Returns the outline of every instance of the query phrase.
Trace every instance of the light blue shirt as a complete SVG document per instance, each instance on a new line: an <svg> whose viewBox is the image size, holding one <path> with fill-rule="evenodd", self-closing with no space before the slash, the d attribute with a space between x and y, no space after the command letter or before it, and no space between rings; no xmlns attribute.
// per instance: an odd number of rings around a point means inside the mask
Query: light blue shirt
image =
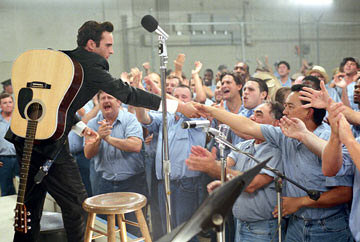
<svg viewBox="0 0 360 242"><path fill-rule="evenodd" d="M322 172L322 164L321 159L309 150L304 144L297 140L287 137L283 135L280 128L269 125L261 125L261 131L267 142L271 143L278 147L282 152L282 158L285 175L299 184L310 190L316 190L322 192L328 191L334 186L351 186L351 181L350 177L325 177ZM301 208L294 214L297 216L306 219L323 219L333 215L346 208L344 204L328 208ZM307 196L307 193L289 182L286 182L285 189L285 195L289 197L298 197ZM330 128L327 124L323 123L314 132L314 134L327 141L330 136Z"/></svg>
<svg viewBox="0 0 360 242"><path fill-rule="evenodd" d="M337 175L350 175L354 177L353 186L353 197L352 204L349 221L349 225L353 236L356 241L360 241L360 185L360 173L359 169L355 166L346 147L344 146L342 151L343 153L343 162L342 167L338 173ZM357 142L360 143L360 138L356 138Z"/></svg>
<svg viewBox="0 0 360 242"><path fill-rule="evenodd" d="M239 110L238 115L240 115L248 118L253 114L254 110L255 109L248 109L246 108L242 105L240 109ZM231 142L233 145L237 145L239 143L244 141L244 139L238 136L231 130L230 131L230 136ZM226 103L225 101L224 106L227 111L229 111L228 106L227 108Z"/></svg>
<svg viewBox="0 0 360 242"><path fill-rule="evenodd" d="M68 137L70 153L74 154L78 153L83 150L84 146L84 142L83 137L81 137L74 132L75 131L70 131L68 135ZM77 114L76 112L77 117L82 118Z"/></svg>
<svg viewBox="0 0 360 242"><path fill-rule="evenodd" d="M292 85L292 81L289 76L288 79L284 84L280 79L279 77L279 80L280 82L283 87L291 87Z"/></svg>
<svg viewBox="0 0 360 242"><path fill-rule="evenodd" d="M1 114L0 112L0 155L16 155L16 153L15 148L13 144L4 139L4 137L10 126L10 121L5 120Z"/></svg>
<svg viewBox="0 0 360 242"><path fill-rule="evenodd" d="M134 175L144 172L144 159L142 153L130 152L126 152L116 148L105 141L101 140L98 154L92 158L94 161L96 172L101 173L103 178L107 180L118 181L124 180ZM130 137L136 137L143 140L143 133L141 125L133 114L123 110L119 110L118 118L114 121L112 131L110 135L113 137L121 139L126 139ZM103 120L104 118L100 111L97 116L88 122L88 126L94 130L98 130L99 126L98 122Z"/></svg>
<svg viewBox="0 0 360 242"><path fill-rule="evenodd" d="M275 188L275 182L270 182L270 183L259 189L253 193L248 193L243 191L234 204L233 209L233 213L236 218L242 221L251 222L273 219L272 213L277 203L277 194ZM258 160L262 161L271 156L273 158L266 164L269 166L283 172L281 156L281 152L278 148L271 144L264 142L260 144L254 144L255 140L247 140L236 145L236 147L245 152L253 154ZM229 155L236 163L234 169L241 171L246 171L258 164L256 162L243 154L232 151ZM268 175L275 178L277 176L270 171L263 168L259 173Z"/></svg>
<svg viewBox="0 0 360 242"><path fill-rule="evenodd" d="M184 121L195 120L187 118L181 114L176 114L180 117L178 121L175 120L175 115L167 114L168 124L168 141L170 165L170 179L175 180L190 177L195 177L200 175L201 173L197 171L193 171L189 170L184 161L190 156L191 147L196 145L204 147L205 144L206 134L201 128L183 129L182 130L181 125ZM158 143L156 153L156 175L159 180L163 179L162 164L162 117L162 113L149 113L152 122L148 125L142 125L145 127L152 133L158 133Z"/></svg>

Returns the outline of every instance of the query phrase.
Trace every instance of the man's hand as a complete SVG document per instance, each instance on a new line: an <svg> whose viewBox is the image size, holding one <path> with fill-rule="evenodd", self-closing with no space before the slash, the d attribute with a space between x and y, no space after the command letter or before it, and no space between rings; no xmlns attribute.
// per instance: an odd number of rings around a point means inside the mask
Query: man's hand
<svg viewBox="0 0 360 242"><path fill-rule="evenodd" d="M305 125L300 119L296 118L288 118L285 116L283 116L280 121L280 127L284 135L285 135L288 137L296 139L300 141L302 141L303 138L307 131L308 132L309 132L306 127Z"/></svg>
<svg viewBox="0 0 360 242"><path fill-rule="evenodd" d="M130 83L129 74L126 72L122 72L120 76L121 80L124 82Z"/></svg>
<svg viewBox="0 0 360 242"><path fill-rule="evenodd" d="M148 145L150 144L153 139L153 134L149 135L145 138L145 139L144 143Z"/></svg>
<svg viewBox="0 0 360 242"><path fill-rule="evenodd" d="M88 127L86 127L83 132L83 133L85 140L85 145L88 144L93 144L97 142L100 138L99 134L90 128Z"/></svg>
<svg viewBox="0 0 360 242"><path fill-rule="evenodd" d="M192 70L192 75L200 74L199 73L202 68L202 64L203 65L200 61L196 61L195 64L195 68L196 69Z"/></svg>
<svg viewBox="0 0 360 242"><path fill-rule="evenodd" d="M328 118L331 128L331 132L337 136L339 135L339 121L343 115L342 113L345 109L345 106L341 103L331 103L333 104L329 104L328 111Z"/></svg>
<svg viewBox="0 0 360 242"><path fill-rule="evenodd" d="M323 81L321 81L320 85L321 89L320 91L312 89L313 88L305 87L304 86L303 91L298 92L300 93L299 99L305 101L310 102L307 104L302 105L303 108L308 108L312 107L321 109L323 108L327 108L329 103L329 99L332 100L329 95L326 89L325 85Z"/></svg>
<svg viewBox="0 0 360 242"><path fill-rule="evenodd" d="M144 62L142 65L144 69L147 74L150 72L150 63L148 62Z"/></svg>
<svg viewBox="0 0 360 242"><path fill-rule="evenodd" d="M192 170L206 172L210 171L216 164L215 157L216 159L216 149L214 150L215 152L211 153L207 150L204 148L200 146L192 146L190 156L185 160L186 164L190 170Z"/></svg>
<svg viewBox="0 0 360 242"><path fill-rule="evenodd" d="M305 197L282 197L282 215L283 217L294 213L304 206L303 202L304 198ZM275 218L278 217L278 208L277 205L272 213Z"/></svg>
<svg viewBox="0 0 360 242"><path fill-rule="evenodd" d="M351 126L350 125L346 119L342 114L340 118L338 124L339 122L339 136L341 143L347 145L349 141L354 140L356 140L355 139L351 130Z"/></svg>
<svg viewBox="0 0 360 242"><path fill-rule="evenodd" d="M177 111L180 112L186 116L186 117L191 118L199 118L200 116L199 112L198 111L195 107L196 103L194 102L182 103L184 102L179 102L179 103Z"/></svg>
<svg viewBox="0 0 360 242"><path fill-rule="evenodd" d="M348 84L347 83L344 78L346 75L345 73L341 72L337 73L334 77L334 84L339 87L343 89L344 88L346 88Z"/></svg>
<svg viewBox="0 0 360 242"><path fill-rule="evenodd" d="M142 80L142 72L137 68L132 68L131 70L131 74L133 78L133 80L131 84L134 87L144 89L141 82Z"/></svg>
<svg viewBox="0 0 360 242"><path fill-rule="evenodd" d="M98 135L99 133L100 138L106 140L106 136L107 138L111 133L112 129L112 125L104 119L104 120L98 122L99 125L100 123L100 126L98 130Z"/></svg>
<svg viewBox="0 0 360 242"><path fill-rule="evenodd" d="M209 194L211 193L217 188L221 186L221 182L220 180L217 180L213 181L207 185L207 190Z"/></svg>
<svg viewBox="0 0 360 242"><path fill-rule="evenodd" d="M145 76L144 78L147 88L148 86L149 91L155 94L160 95L161 93L161 89L147 76Z"/></svg>
<svg viewBox="0 0 360 242"><path fill-rule="evenodd" d="M174 62L175 69L182 69L183 66L185 61L185 54L181 53L179 53L175 61Z"/></svg>

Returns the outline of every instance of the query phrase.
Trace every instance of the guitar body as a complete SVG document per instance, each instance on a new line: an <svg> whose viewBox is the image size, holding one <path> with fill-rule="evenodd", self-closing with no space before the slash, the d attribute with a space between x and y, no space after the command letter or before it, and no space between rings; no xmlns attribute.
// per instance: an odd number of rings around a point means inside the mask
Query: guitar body
<svg viewBox="0 0 360 242"><path fill-rule="evenodd" d="M66 125L66 117L68 109L82 84L83 78L83 74L81 65L62 52L53 50L31 50L22 54L15 60L12 70L12 84L14 92L15 102L15 108L12 116L10 128L15 135L25 138L26 134L27 121L29 120L29 110L31 106L40 105L39 110L41 114L37 121L37 131L35 135L35 140L44 140L48 139L57 140L63 135Z"/></svg>
<svg viewBox="0 0 360 242"><path fill-rule="evenodd" d="M29 170L34 140L45 140L49 139L56 140L60 138L64 133L66 125L66 118L68 110L82 84L83 78L82 66L62 52L51 50L31 50L24 53L17 58L13 65L12 74L12 84L15 97L15 108L12 115L10 127L13 133L21 137L25 138L22 158L21 163L19 189L15 211L15 220L14 227L16 232L27 233L31 228L31 212L25 207L25 198L28 174Z"/></svg>

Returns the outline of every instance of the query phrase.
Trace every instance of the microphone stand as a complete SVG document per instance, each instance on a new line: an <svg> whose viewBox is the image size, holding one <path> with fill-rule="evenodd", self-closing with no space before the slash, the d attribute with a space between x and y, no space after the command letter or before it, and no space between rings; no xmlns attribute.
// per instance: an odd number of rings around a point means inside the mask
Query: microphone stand
<svg viewBox="0 0 360 242"><path fill-rule="evenodd" d="M221 164L221 183L222 185L225 183L226 179L226 167L227 163L225 155L225 146L223 143L219 143L219 147ZM218 242L225 242L225 224L224 219L222 219L220 224L218 224L217 239ZM224 133L220 131L219 134L220 137L224 139L226 139L225 135Z"/></svg>
<svg viewBox="0 0 360 242"><path fill-rule="evenodd" d="M282 187L281 180L286 180L306 192L310 198L311 199L316 201L318 200L320 196L320 192L315 190L309 190L287 177L281 172L278 170L273 168L266 165L265 165L264 169L270 170L270 171L274 173L277 177L275 180L276 187L277 193L278 215L278 226L279 238L279 242L281 242L281 226L282 210L282 206L281 197ZM210 135L214 137L215 141L220 145L220 144L224 145L237 152L246 155L257 163L261 163L260 161L255 158L252 154L245 152L242 151L233 145L225 139L224 139L219 131L212 128L210 128L206 130Z"/></svg>
<svg viewBox="0 0 360 242"><path fill-rule="evenodd" d="M165 190L166 198L166 223L167 233L171 233L171 202L170 193L171 195L170 186L170 166L169 151L168 142L167 113L166 96L166 92L165 88L166 84L166 65L168 61L167 51L166 44L166 37L159 35L158 37L159 43L160 69L161 82L162 88L161 87L162 109L162 118L163 128L162 133L163 137L163 159L162 163L163 171L163 175Z"/></svg>

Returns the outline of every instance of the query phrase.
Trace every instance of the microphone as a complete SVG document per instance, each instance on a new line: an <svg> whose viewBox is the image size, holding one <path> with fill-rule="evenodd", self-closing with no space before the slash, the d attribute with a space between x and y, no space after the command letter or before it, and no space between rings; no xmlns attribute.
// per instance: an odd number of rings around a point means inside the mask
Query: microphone
<svg viewBox="0 0 360 242"><path fill-rule="evenodd" d="M169 35L159 26L158 22L154 17L150 15L147 15L143 17L141 21L141 25L148 31L150 32L154 32L154 31L159 35L165 38L166 39L168 39Z"/></svg>
<svg viewBox="0 0 360 242"><path fill-rule="evenodd" d="M208 128L210 125L210 121L208 120L198 120L194 121L184 121L181 125L181 126L183 129L196 128Z"/></svg>

